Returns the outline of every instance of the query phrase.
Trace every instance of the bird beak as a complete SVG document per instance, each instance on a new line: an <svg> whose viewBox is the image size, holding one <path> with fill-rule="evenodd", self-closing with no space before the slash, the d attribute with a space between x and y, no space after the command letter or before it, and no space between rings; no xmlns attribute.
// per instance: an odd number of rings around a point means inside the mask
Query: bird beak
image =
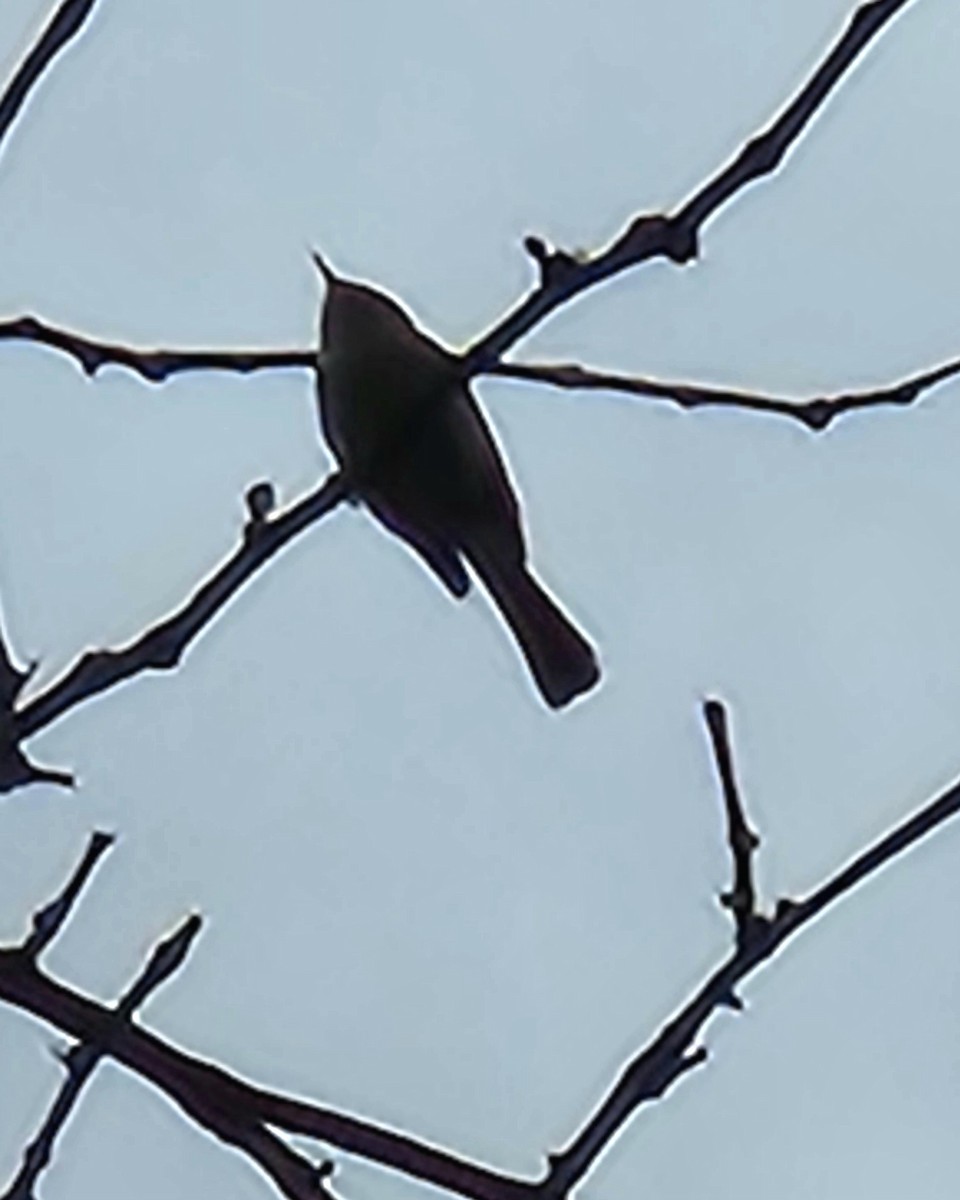
<svg viewBox="0 0 960 1200"><path fill-rule="evenodd" d="M337 278L332 270L319 253L314 250L311 253L312 260L323 278L328 287L334 283Z"/></svg>

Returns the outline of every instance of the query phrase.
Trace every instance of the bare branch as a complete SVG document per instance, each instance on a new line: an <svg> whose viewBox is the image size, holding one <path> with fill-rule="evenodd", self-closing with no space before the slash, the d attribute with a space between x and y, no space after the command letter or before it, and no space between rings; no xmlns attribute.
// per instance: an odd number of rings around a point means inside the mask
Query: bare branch
<svg viewBox="0 0 960 1200"><path fill-rule="evenodd" d="M43 768L32 762L25 754L19 744L19 738L14 727L14 709L21 692L36 667L35 662L24 669L17 666L7 647L5 632L0 622L0 794L31 784L43 782L69 787L74 785L73 777L69 773Z"/></svg>
<svg viewBox="0 0 960 1200"><path fill-rule="evenodd" d="M775 954L781 945L830 905L960 811L960 780L841 870L804 901L780 900L773 918L754 917L750 938L739 938L737 948L647 1046L628 1063L604 1100L564 1151L550 1157L550 1169L542 1187L552 1194L565 1195L586 1176L624 1125L644 1103L660 1098L679 1078L705 1059L706 1051L692 1046L705 1024L718 1010L741 1007L736 999L736 986Z"/></svg>
<svg viewBox="0 0 960 1200"><path fill-rule="evenodd" d="M57 1138L64 1127L98 1063L107 1051L102 1045L80 1043L63 1058L67 1076L38 1135L26 1149L20 1169L2 1200L33 1200L35 1187L52 1158ZM142 973L117 1006L115 1020L126 1023L148 997L181 966L201 926L200 918L194 914L186 920L176 932L157 946ZM105 835L95 835L92 844L63 896L73 890L78 891L96 859L113 840ZM43 911L44 915L64 903L62 898ZM317 1200L315 1190L311 1200Z"/></svg>
<svg viewBox="0 0 960 1200"><path fill-rule="evenodd" d="M32 919L32 931L20 948L22 954L35 962L44 950L57 935L65 923L99 861L115 841L114 835L97 830L91 837L85 854L62 892L52 901L36 912Z"/></svg>
<svg viewBox="0 0 960 1200"><path fill-rule="evenodd" d="M753 857L760 843L758 835L749 827L735 776L726 709L719 700L709 700L702 706L721 783L727 822L727 839L734 865L734 881L731 891L721 896L721 902L732 911L736 923L738 944L743 944L751 937L758 916L753 871Z"/></svg>
<svg viewBox="0 0 960 1200"><path fill-rule="evenodd" d="M883 405L909 405L926 390L960 371L960 359L883 389L794 402L762 394L596 372L574 365L525 365L501 363L502 355L549 313L589 287L625 269L661 255L682 263L696 257L698 232L708 219L751 181L773 172L862 52L909 0L874 0L860 6L841 38L788 106L767 130L748 141L737 156L672 216L638 216L608 249L591 259L548 248L540 238L527 237L525 247L538 266L540 285L517 309L471 347L463 358L467 376L490 374L541 382L565 389L618 391L670 400L685 408L719 406L782 414L816 431L823 430L843 412ZM89 377L108 365L124 366L156 384L184 371L217 370L243 373L279 369L316 369L316 352L305 349L253 350L148 350L87 338L29 315L0 322L0 340L25 340L44 344L72 356ZM63 3L0 103L0 140L5 130L4 106L14 105L8 124L33 83L59 48L78 32L96 0Z"/></svg>
<svg viewBox="0 0 960 1200"><path fill-rule="evenodd" d="M871 390L816 397L801 402L758 393L677 382L666 382L643 377L597 371L574 364L540 364L496 363L489 367L483 374L540 383L567 390L610 391L667 400L686 410L708 407L724 407L780 415L798 421L814 432L825 430L841 415L853 411L886 406L904 407L912 404L923 394L942 382L960 374L960 359L955 359L895 384Z"/></svg>
<svg viewBox="0 0 960 1200"><path fill-rule="evenodd" d="M275 518L252 517L240 546L197 590L184 606L142 634L134 643L122 649L86 652L60 679L13 714L11 720L16 741L25 740L87 700L146 670L170 670L176 667L189 646L257 570L261 568L294 537L327 514L345 498L346 486L337 473L289 510Z"/></svg>
<svg viewBox="0 0 960 1200"><path fill-rule="evenodd" d="M529 1200L533 1186L498 1174L408 1137L359 1119L255 1088L217 1067L189 1055L133 1024L116 1025L112 1010L50 978L16 950L0 950L0 999L35 1015L80 1040L105 1046L108 1054L164 1091L190 1118L222 1139L242 1146L257 1126L268 1126L307 1136L475 1200Z"/></svg>
<svg viewBox="0 0 960 1200"><path fill-rule="evenodd" d="M0 147L33 89L58 53L73 39L77 37L93 11L97 0L62 0L61 4L43 31L38 41L26 56L0 99Z"/></svg>
<svg viewBox="0 0 960 1200"><path fill-rule="evenodd" d="M609 391L669 401L686 410L708 407L725 407L783 416L798 421L815 432L823 431L846 412L885 406L908 406L941 382L960 374L960 359L955 359L893 384L869 390L795 400L757 392L670 381L597 370L577 364L539 364L494 362L472 375L508 378L574 391ZM148 350L89 338L28 316L0 322L0 341L29 341L61 350L75 360L86 375L94 378L105 366L124 366L148 381L159 384L178 374L211 369L243 374L282 369L317 371L317 355L314 349L242 350Z"/></svg>
<svg viewBox="0 0 960 1200"><path fill-rule="evenodd" d="M122 344L96 340L49 324L30 315L0 322L0 341L27 341L45 345L61 351L74 359L87 376L93 377L105 366L114 365L128 368L151 382L159 383L176 374L200 370L219 370L246 374L258 371L293 368L316 369L316 351L293 349L261 350L201 350L137 349Z"/></svg>
<svg viewBox="0 0 960 1200"><path fill-rule="evenodd" d="M540 1182L511 1178L400 1134L347 1115L253 1087L213 1065L190 1056L126 1021L117 1024L117 1013L49 978L21 948L0 951L0 999L35 1015L110 1056L159 1087L197 1123L253 1156L287 1196L300 1200L316 1185L316 1169L286 1157L282 1143L272 1139L267 1127L309 1137L473 1200L534 1200L535 1196L565 1197L585 1176L642 1103L661 1098L673 1084L707 1060L706 1048L693 1044L708 1020L720 1009L740 1006L735 1000L737 985L776 953L780 946L827 907L960 811L960 780L801 901L780 900L773 918L754 917L750 938L739 937L737 947L644 1049L626 1065L609 1093L565 1151L549 1156L549 1170ZM716 700L705 707L733 828L747 829L733 776L723 709Z"/></svg>
<svg viewBox="0 0 960 1200"><path fill-rule="evenodd" d="M203 924L196 913L187 918L171 936L158 943L143 970L113 1010L99 1008L103 1018L95 1034L82 1040L62 1058L68 1074L38 1135L25 1150L21 1167L2 1200L33 1200L35 1187L51 1161L57 1140L101 1058L113 1052L113 1044L122 1030L131 1028L132 1018L145 1001L182 966ZM218 1111L215 1104L207 1103L202 1123L213 1133L245 1152L276 1184L281 1194L291 1200L333 1200L324 1183L333 1171L331 1163L313 1164L304 1156L288 1147L259 1121L240 1114ZM84 855L61 894L38 912L33 921L33 933L18 949L1 953L35 969L39 954L61 928L100 858L113 841L111 836L99 832L93 836Z"/></svg>
<svg viewBox="0 0 960 1200"><path fill-rule="evenodd" d="M808 81L769 128L746 143L738 155L673 215L642 215L635 218L611 246L593 258L583 258L560 251L549 252L540 239L527 238L526 249L537 262L540 279L539 285L492 329L469 348L466 357L469 375L483 374L548 315L585 290L619 272L656 257L666 257L680 264L697 258L699 232L710 217L753 180L775 172L781 161L870 42L910 0L873 0L860 6L839 40Z"/></svg>

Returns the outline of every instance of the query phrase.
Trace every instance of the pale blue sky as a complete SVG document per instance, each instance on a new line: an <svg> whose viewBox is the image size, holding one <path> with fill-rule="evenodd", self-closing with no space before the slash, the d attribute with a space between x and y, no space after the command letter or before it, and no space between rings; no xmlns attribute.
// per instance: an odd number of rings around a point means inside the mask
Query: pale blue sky
<svg viewBox="0 0 960 1200"><path fill-rule="evenodd" d="M536 567L601 646L604 688L560 717L539 706L504 635L479 597L456 607L415 562L360 514L342 510L311 531L241 595L172 678L143 678L80 710L30 744L36 758L79 773L76 795L38 788L0 801L0 940L19 938L30 909L59 885L94 826L123 835L49 963L69 983L113 1000L156 938L196 906L210 922L185 972L145 1010L151 1028L254 1079L401 1127L504 1170L531 1173L572 1134L618 1070L728 949L729 929L713 898L729 879L716 788L696 706L712 692L731 702L741 776L765 845L761 878L776 893L802 892L960 773L960 386L946 385L915 409L849 417L819 440L789 422L484 382L480 390L523 492ZM845 24L854 0L640 0L421 0L404 6L366 0L103 0L85 37L58 62L0 157L0 307L131 343L210 346L310 344L319 298L306 247L402 296L425 325L458 346L494 320L530 283L520 238L533 231L572 247L604 244L633 212L677 204L770 117ZM802 395L886 382L958 354L960 19L951 0L916 0L882 37L776 178L752 189L707 228L700 265L646 267L584 297L530 338L521 355ZM711 1063L629 1127L583 1189L591 1197L948 1200L958 1179L960 829L948 828L832 912L747 988L748 1013L710 1026ZM11 642L51 679L84 647L121 643L175 604L235 544L246 486L268 476L287 499L314 485L326 467L305 376L186 376L158 389L115 369L88 383L70 362L37 346L0 346L0 597ZM111 1067L98 1074L42 1187L47 1200L155 1199L269 1196L269 1187L242 1159L202 1137L147 1086ZM0 1014L0 1181L8 1178L59 1082L48 1029L4 1009ZM8 72L48 15L49 2L3 0L0 64ZM337 1183L344 1200L392 1200L416 1189L393 1176L347 1161Z"/></svg>

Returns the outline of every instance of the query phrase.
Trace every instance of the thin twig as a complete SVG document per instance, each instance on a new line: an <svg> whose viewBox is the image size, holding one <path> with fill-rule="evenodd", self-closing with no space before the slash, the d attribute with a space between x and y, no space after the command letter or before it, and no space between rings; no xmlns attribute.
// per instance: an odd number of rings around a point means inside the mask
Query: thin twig
<svg viewBox="0 0 960 1200"><path fill-rule="evenodd" d="M74 359L87 376L94 377L103 367L111 365L126 367L151 382L159 383L176 374L200 370L220 370L246 374L266 370L289 369L316 369L316 351L296 349L252 350L204 350L138 349L118 343L93 339L49 324L30 315L0 321L0 341L27 341L45 345L61 351Z"/></svg>
<svg viewBox="0 0 960 1200"><path fill-rule="evenodd" d="M2 1200L34 1200L34 1190L41 1176L52 1160L57 1138L67 1122L96 1066L107 1051L105 1046L91 1043L82 1043L70 1050L63 1060L67 1075L40 1131L25 1151L20 1169ZM158 944L141 974L118 1004L115 1013L116 1022L128 1022L146 999L182 965L201 927L200 917L193 915L185 920L175 933ZM92 868L88 861L113 841L103 835L94 835L102 840L98 847L92 844L63 896L73 888L78 892L85 877ZM62 897L42 911L51 912L64 902ZM317 1200L315 1191L311 1200Z"/></svg>
<svg viewBox="0 0 960 1200"><path fill-rule="evenodd" d="M36 667L36 662L24 668L17 666L8 648L5 631L0 620L0 794L31 784L45 782L67 787L75 785L70 773L43 768L28 758L19 743L19 737L15 730L13 713L21 693Z"/></svg>
<svg viewBox="0 0 960 1200"><path fill-rule="evenodd" d="M496 363L484 374L544 384L566 390L616 392L668 401L686 410L708 407L724 407L783 416L798 421L814 432L824 431L840 416L849 412L885 406L909 406L928 390L960 373L960 359L953 360L899 382L870 390L815 397L807 400L791 400L761 393L678 382L667 382L644 377L598 371L575 364Z"/></svg>
<svg viewBox="0 0 960 1200"><path fill-rule="evenodd" d="M95 7L97 0L63 0L59 7L43 31L38 41L28 53L0 98L0 148L33 89L58 53L73 39L77 37Z"/></svg>
<svg viewBox="0 0 960 1200"><path fill-rule="evenodd" d="M555 310L589 288L623 271L656 257L665 257L682 264L698 257L698 240L702 227L724 205L754 180L773 172L868 44L911 0L873 0L860 6L841 37L800 91L769 128L746 143L737 156L672 215L637 216L608 249L585 261L562 251L549 252L540 239L528 238L525 246L538 265L540 280L537 287L466 352L469 374L486 373L516 343Z"/></svg>
<svg viewBox="0 0 960 1200"><path fill-rule="evenodd" d="M169 670L176 667L189 646L258 569L262 567L294 537L327 514L345 498L346 490L340 476L333 474L322 485L285 513L272 519L251 521L239 547L195 592L188 602L174 613L143 633L134 643L120 650L87 651L59 680L12 715L17 739L27 739L78 705L145 670Z"/></svg>
<svg viewBox="0 0 960 1200"><path fill-rule="evenodd" d="M18 949L0 951L0 1000L30 1012L76 1038L102 1046L105 1052L164 1091L190 1118L241 1148L254 1130L267 1127L309 1137L473 1200L530 1200L567 1195L593 1167L612 1140L643 1103L662 1097L673 1084L707 1060L707 1051L693 1043L712 1014L728 1006L740 982L775 954L781 945L833 903L960 811L960 781L854 859L802 902L780 900L773 918L756 921L754 936L741 943L658 1034L624 1069L606 1097L565 1151L550 1156L548 1173L539 1183L510 1177L358 1118L253 1087L216 1066L196 1059L129 1023L117 1027L113 1011L51 979Z"/></svg>
<svg viewBox="0 0 960 1200"><path fill-rule="evenodd" d="M753 874L753 857L761 841L748 824L734 769L726 708L720 701L712 699L705 702L703 712L720 778L727 823L727 839L734 865L734 879L731 891L722 895L721 902L733 912L737 930L738 944L746 942L753 933L758 912Z"/></svg>
<svg viewBox="0 0 960 1200"><path fill-rule="evenodd" d="M501 1175L408 1136L341 1113L261 1090L209 1063L193 1057L133 1024L117 1028L112 1010L50 978L15 950L0 950L0 1000L30 1012L77 1039L103 1044L111 1057L156 1085L196 1123L239 1146L252 1128L264 1126L306 1136L474 1200L531 1200L532 1185Z"/></svg>
<svg viewBox="0 0 960 1200"><path fill-rule="evenodd" d="M731 1000L739 984L776 953L785 942L829 906L960 811L960 780L939 796L844 867L805 900L799 902L781 899L772 918L755 917L751 937L738 940L737 948L647 1046L629 1062L610 1091L566 1149L550 1158L550 1170L542 1186L553 1195L567 1195L589 1172L617 1134L644 1103L661 1098L678 1079L708 1058L705 1047L693 1048L695 1040L706 1023L718 1010L741 1007Z"/></svg>
<svg viewBox="0 0 960 1200"><path fill-rule="evenodd" d="M32 919L32 930L20 948L21 953L35 962L50 943L58 934L67 920L99 861L116 840L113 834L97 831L91 837L84 855L62 892L52 901L36 912Z"/></svg>

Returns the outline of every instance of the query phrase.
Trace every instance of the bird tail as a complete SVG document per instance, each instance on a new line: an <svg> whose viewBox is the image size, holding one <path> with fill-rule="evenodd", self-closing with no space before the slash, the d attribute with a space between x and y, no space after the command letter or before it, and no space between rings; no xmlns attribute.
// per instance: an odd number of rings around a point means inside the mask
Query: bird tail
<svg viewBox="0 0 960 1200"><path fill-rule="evenodd" d="M577 696L593 687L601 676L593 649L523 564L492 564L472 557L475 567L512 632L545 701L551 708L561 708Z"/></svg>

